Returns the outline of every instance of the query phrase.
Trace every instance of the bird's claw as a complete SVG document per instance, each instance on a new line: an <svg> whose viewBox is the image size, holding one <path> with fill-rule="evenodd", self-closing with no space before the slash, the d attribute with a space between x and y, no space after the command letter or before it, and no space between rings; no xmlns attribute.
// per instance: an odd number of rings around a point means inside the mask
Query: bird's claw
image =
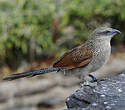
<svg viewBox="0 0 125 110"><path fill-rule="evenodd" d="M81 83L80 84L81 87L85 86L96 87L97 86L97 82L90 82L84 79L82 80L85 82Z"/></svg>

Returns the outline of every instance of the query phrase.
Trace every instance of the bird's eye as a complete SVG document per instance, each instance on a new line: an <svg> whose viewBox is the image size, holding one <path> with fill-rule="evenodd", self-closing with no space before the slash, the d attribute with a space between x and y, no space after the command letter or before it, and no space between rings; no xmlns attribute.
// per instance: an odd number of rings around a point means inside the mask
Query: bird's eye
<svg viewBox="0 0 125 110"><path fill-rule="evenodd" d="M99 32L96 34L106 35L111 33L112 32L108 30L104 30L106 31Z"/></svg>

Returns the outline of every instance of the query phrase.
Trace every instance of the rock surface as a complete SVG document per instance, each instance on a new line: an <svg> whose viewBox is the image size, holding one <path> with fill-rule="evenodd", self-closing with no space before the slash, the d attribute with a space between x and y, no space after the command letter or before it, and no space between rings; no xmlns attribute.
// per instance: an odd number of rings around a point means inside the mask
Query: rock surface
<svg viewBox="0 0 125 110"><path fill-rule="evenodd" d="M50 76L49 74L48 78L46 75L46 78L42 77L35 77L31 79L26 78L18 80L11 81L5 82L1 82L0 89L0 110L39 110L37 109L44 110L56 110L54 109L61 110L57 108L61 108L65 106L65 98L69 96L72 92L79 88L78 83L79 85L79 79L77 79L77 80L72 77L68 78L69 77L62 76L59 74L53 74Z"/></svg>
<svg viewBox="0 0 125 110"><path fill-rule="evenodd" d="M67 110L125 110L125 73L122 74L111 78L109 78L104 80L97 83L97 86L94 87L86 86L81 87L80 89L76 91L68 97L66 101L67 107L69 109L64 109Z"/></svg>

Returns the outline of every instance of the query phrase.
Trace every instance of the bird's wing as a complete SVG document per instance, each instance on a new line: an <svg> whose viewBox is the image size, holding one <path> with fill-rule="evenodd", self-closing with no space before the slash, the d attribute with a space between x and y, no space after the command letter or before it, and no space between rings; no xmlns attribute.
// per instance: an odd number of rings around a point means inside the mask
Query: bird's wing
<svg viewBox="0 0 125 110"><path fill-rule="evenodd" d="M93 54L93 53L92 49L89 48L85 46L82 46L75 48L65 53L63 56L56 60L56 61L53 65L53 67L60 67L69 69L73 69L79 67L83 67L87 65L91 62Z"/></svg>

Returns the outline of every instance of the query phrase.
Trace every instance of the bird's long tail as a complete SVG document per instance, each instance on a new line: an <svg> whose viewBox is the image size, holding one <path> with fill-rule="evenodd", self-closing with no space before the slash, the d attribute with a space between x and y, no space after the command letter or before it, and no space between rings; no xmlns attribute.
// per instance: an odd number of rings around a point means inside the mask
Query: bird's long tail
<svg viewBox="0 0 125 110"><path fill-rule="evenodd" d="M15 74L10 75L12 76L6 77L2 80L6 80L9 81L21 78L26 77L32 77L37 75L41 75L46 73L55 72L53 71L58 71L63 70L61 71L65 70L57 67L53 68L55 67L50 67L52 68L44 68L32 71L28 72L19 73Z"/></svg>

